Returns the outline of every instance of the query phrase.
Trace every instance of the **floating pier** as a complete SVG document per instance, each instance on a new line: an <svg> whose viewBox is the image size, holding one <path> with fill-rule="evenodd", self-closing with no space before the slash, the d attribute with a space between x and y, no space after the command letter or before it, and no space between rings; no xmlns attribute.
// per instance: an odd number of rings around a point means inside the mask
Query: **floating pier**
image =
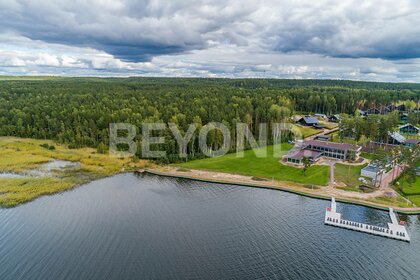
<svg viewBox="0 0 420 280"><path fill-rule="evenodd" d="M344 228L367 233L399 240L410 242L410 238L404 224L400 224L392 208L389 208L389 212L391 223L388 223L388 228L365 224L347 220L341 219L341 213L337 213L336 208L336 203L335 198L332 198L331 207L326 210L324 223L328 225Z"/></svg>

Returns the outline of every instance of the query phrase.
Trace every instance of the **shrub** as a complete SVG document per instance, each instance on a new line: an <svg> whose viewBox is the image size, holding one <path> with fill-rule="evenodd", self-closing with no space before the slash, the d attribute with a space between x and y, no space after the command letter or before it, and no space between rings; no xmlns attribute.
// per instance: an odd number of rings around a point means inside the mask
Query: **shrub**
<svg viewBox="0 0 420 280"><path fill-rule="evenodd" d="M256 177L255 176L251 178L252 180L257 181L268 181L268 180L264 178Z"/></svg>
<svg viewBox="0 0 420 280"><path fill-rule="evenodd" d="M177 171L182 172L189 172L190 170L191 169L182 168L178 168Z"/></svg>
<svg viewBox="0 0 420 280"><path fill-rule="evenodd" d="M46 143L42 144L39 146L47 149L49 148L49 145Z"/></svg>
<svg viewBox="0 0 420 280"><path fill-rule="evenodd" d="M77 149L78 148L76 144L69 144L68 147L70 149Z"/></svg>
<svg viewBox="0 0 420 280"><path fill-rule="evenodd" d="M359 190L365 193L371 193L375 191L375 189L376 188L365 185L360 185L359 188Z"/></svg>
<svg viewBox="0 0 420 280"><path fill-rule="evenodd" d="M108 146L101 142L97 147L97 152L100 154L106 154L108 151Z"/></svg>

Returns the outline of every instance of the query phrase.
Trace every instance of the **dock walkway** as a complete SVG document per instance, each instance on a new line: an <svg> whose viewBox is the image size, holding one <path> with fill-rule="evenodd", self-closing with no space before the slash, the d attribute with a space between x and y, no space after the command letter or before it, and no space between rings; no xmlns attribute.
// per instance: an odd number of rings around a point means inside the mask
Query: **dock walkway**
<svg viewBox="0 0 420 280"><path fill-rule="evenodd" d="M410 238L406 229L404 225L399 224L398 220L392 208L389 209L389 213L391 221L391 223L388 223L388 228L365 224L343 219L341 217L341 213L337 213L335 198L332 198L331 207L326 209L325 219L324 223L328 225L344 228L376 235L390 238L409 242Z"/></svg>

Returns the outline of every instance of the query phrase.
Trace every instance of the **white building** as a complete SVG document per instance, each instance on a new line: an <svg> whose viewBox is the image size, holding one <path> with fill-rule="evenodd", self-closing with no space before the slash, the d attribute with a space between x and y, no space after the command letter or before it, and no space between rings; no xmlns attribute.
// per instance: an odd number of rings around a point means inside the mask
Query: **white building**
<svg viewBox="0 0 420 280"><path fill-rule="evenodd" d="M361 175L362 177L366 177L372 179L372 181L374 181L380 178L381 175L385 173L385 170L374 163L371 163L365 167L361 170Z"/></svg>

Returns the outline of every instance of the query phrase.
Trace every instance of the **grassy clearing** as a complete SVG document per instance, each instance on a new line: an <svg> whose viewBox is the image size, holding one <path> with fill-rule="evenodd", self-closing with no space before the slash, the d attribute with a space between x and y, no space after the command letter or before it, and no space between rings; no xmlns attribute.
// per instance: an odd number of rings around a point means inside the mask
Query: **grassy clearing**
<svg viewBox="0 0 420 280"><path fill-rule="evenodd" d="M305 138L322 132L322 130L320 130L310 127L302 126L298 126L298 128L302 134L302 137Z"/></svg>
<svg viewBox="0 0 420 280"><path fill-rule="evenodd" d="M148 163L145 161L140 161L134 162L130 159L120 159L109 155L99 154L93 149L88 148L80 149L69 149L63 145L59 145L51 141L5 137L0 137L0 172L10 172L21 173L38 167L42 164L52 160L63 160L75 162L79 162L82 166L77 170L70 170L62 172L58 172L51 177L0 178L0 206L11 207L32 200L40 196L52 194L70 189L80 184L88 182L94 179L112 175L122 171L129 171L144 167ZM42 143L54 146L56 150L51 150L41 147Z"/></svg>
<svg viewBox="0 0 420 280"><path fill-rule="evenodd" d="M327 129L332 130L330 129L334 129L338 127L338 125L339 124L326 121L320 121L320 124L324 125Z"/></svg>
<svg viewBox="0 0 420 280"><path fill-rule="evenodd" d="M401 197L400 196L394 197L386 197L380 196L382 197L378 197L369 199L366 200L376 203L379 203L387 205L391 205L401 207L401 208L410 207L411 205Z"/></svg>
<svg viewBox="0 0 420 280"><path fill-rule="evenodd" d="M374 160L375 159L375 155L371 153L363 152L361 153L361 157L371 160Z"/></svg>
<svg viewBox="0 0 420 280"><path fill-rule="evenodd" d="M357 141L351 138L346 138L340 139L338 132L339 131L335 131L335 132L329 134L331 137L331 142L341 143L354 144L358 144Z"/></svg>
<svg viewBox="0 0 420 280"><path fill-rule="evenodd" d="M337 182L341 182L345 184L347 187L354 188L354 191L359 191L359 190L358 186L362 183L357 179L360 177L361 171L366 165L354 166L342 164L337 163L335 166L335 179Z"/></svg>
<svg viewBox="0 0 420 280"><path fill-rule="evenodd" d="M305 184L324 185L328 183L328 166L312 166L308 169L306 177L303 173L301 169L284 165L279 162L280 158L273 155L273 146L267 146L267 157L258 158L252 150L244 151L244 157L238 158L235 153L226 155L221 157L196 160L180 164L177 165L184 168L207 170L238 174L276 180L293 182ZM282 151L287 151L293 146L286 144L281 144Z"/></svg>
<svg viewBox="0 0 420 280"><path fill-rule="evenodd" d="M419 195L420 197L420 176L417 176L416 182L412 184L412 185L410 188L407 182L403 181L403 179L399 179L398 181L399 185L397 188L405 195Z"/></svg>
<svg viewBox="0 0 420 280"><path fill-rule="evenodd" d="M331 137L330 140L332 142L339 142L339 139L338 132L334 132L327 134Z"/></svg>
<svg viewBox="0 0 420 280"><path fill-rule="evenodd" d="M411 195L409 196L406 197L417 206L420 206L420 195Z"/></svg>

